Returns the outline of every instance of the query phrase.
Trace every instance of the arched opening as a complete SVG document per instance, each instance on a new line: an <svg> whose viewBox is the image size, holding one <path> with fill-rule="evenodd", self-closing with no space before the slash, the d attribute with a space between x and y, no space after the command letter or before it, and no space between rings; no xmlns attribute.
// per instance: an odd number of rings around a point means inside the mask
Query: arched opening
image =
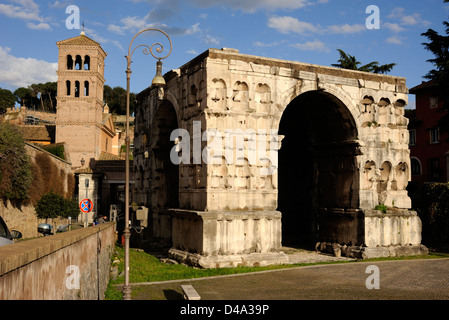
<svg viewBox="0 0 449 320"><path fill-rule="evenodd" d="M344 104L333 95L320 91L312 91L300 95L289 104L282 115L279 127L279 134L284 136L279 153L278 188L278 209L282 214L282 238L283 245L307 246L315 244L322 235L324 227L320 229L320 220L324 216L323 212L358 208L358 178L356 156L358 148L356 124L350 112Z"/></svg>
<svg viewBox="0 0 449 320"><path fill-rule="evenodd" d="M90 82L86 81L84 83L84 96L87 97L89 96L89 83Z"/></svg>
<svg viewBox="0 0 449 320"><path fill-rule="evenodd" d="M155 213L162 213L172 208L179 208L179 166L172 163L170 158L170 154L175 142L170 140L170 136L173 130L178 129L178 123L176 113L172 104L168 101L164 101L159 107L156 114L155 119L152 125L151 136L151 147L154 157L153 159L154 163L152 174L151 193L152 197L151 202Z"/></svg>
<svg viewBox="0 0 449 320"><path fill-rule="evenodd" d="M67 55L67 70L73 70L73 59L71 55Z"/></svg>
<svg viewBox="0 0 449 320"><path fill-rule="evenodd" d="M84 59L84 70L90 70L90 56L86 55Z"/></svg>
<svg viewBox="0 0 449 320"><path fill-rule="evenodd" d="M68 79L66 82L66 95L69 96L71 95L71 83Z"/></svg>
<svg viewBox="0 0 449 320"><path fill-rule="evenodd" d="M80 55L78 55L76 56L75 65L75 70L82 70L82 59Z"/></svg>
<svg viewBox="0 0 449 320"><path fill-rule="evenodd" d="M75 97L80 97L80 83L79 81L75 81Z"/></svg>

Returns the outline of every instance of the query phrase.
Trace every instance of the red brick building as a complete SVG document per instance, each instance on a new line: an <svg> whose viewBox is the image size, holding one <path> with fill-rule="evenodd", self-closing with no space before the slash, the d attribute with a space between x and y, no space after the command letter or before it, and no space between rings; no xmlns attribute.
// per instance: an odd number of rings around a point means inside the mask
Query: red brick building
<svg viewBox="0 0 449 320"><path fill-rule="evenodd" d="M410 132L410 140L412 183L416 186L420 186L425 183L434 182L449 182L449 136L447 132L439 127L439 120L449 113L443 109L443 104L439 101L436 87L433 81L428 81L410 89L410 93L416 95L416 109L408 112L410 122L408 127Z"/></svg>

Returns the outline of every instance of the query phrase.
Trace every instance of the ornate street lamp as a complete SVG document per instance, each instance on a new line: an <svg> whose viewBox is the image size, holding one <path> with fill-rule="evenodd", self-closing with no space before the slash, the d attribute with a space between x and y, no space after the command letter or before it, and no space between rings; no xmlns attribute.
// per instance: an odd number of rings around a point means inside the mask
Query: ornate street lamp
<svg viewBox="0 0 449 320"><path fill-rule="evenodd" d="M125 180L125 226L124 230L125 246L125 283L122 291L124 300L130 300L132 291L129 282L129 245L130 239L129 216L129 202L130 198L129 181L129 150L130 144L129 127L130 105L130 83L132 56L135 50L140 47L144 47L143 52L146 55L151 54L154 58L158 60L156 66L157 73L152 82L152 86L160 88L165 85L165 80L162 75L162 64L161 60L166 58L171 54L172 48L172 43L170 37L164 32L158 29L152 28L147 28L137 33L132 40L129 47L128 54L125 58L127 59L127 68L126 72L127 78L127 90L126 113L126 136L125 140L126 146L126 156L125 163L126 161ZM166 36L170 44L170 51L166 56L160 57L156 56L153 52L154 45L156 47L156 52L159 54L163 52L164 48L162 44L157 42L150 46L145 44L138 45L132 50L132 46L135 39L141 34L149 31L156 31L161 33Z"/></svg>

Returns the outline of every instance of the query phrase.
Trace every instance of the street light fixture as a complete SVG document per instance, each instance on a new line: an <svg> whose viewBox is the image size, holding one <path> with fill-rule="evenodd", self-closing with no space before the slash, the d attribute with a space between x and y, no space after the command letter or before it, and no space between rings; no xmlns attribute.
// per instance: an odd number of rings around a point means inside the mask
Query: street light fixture
<svg viewBox="0 0 449 320"><path fill-rule="evenodd" d="M157 73L151 84L156 87L163 87L165 84L165 80L162 75L162 64L161 60L166 58L171 54L172 48L172 43L170 37L164 32L158 29L152 28L147 28L137 33L132 40L129 47L128 54L125 58L127 59L127 68L126 72L127 78L127 89L126 112L126 136L125 140L126 148L126 156L125 160L126 164L125 175L125 226L124 230L125 246L125 283L122 291L124 300L130 300L132 291L129 282L129 245L130 239L129 216L129 202L130 198L129 181L129 157L130 143L129 128L130 106L130 83L132 56L135 50L140 47L144 47L143 52L146 55L151 54L154 58L158 60L156 66ZM153 52L153 47L156 46L156 52L159 54L163 52L164 48L162 44L157 42L150 46L145 44L138 45L132 50L132 46L135 39L141 34L149 31L156 31L161 33L166 36L170 44L170 51L166 56L160 57L156 56Z"/></svg>

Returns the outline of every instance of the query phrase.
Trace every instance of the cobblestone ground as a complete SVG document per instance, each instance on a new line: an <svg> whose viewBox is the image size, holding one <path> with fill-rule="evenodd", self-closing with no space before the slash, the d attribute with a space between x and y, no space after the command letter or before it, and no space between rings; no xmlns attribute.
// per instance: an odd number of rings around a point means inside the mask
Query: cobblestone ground
<svg viewBox="0 0 449 320"><path fill-rule="evenodd" d="M133 285L133 299L140 300L178 300L182 298L181 284L191 284L199 294L203 300L354 300L449 300L449 259L426 259L424 260L413 260L362 262L308 266L250 274L219 277L197 280L191 280L145 285ZM343 260L349 260L345 258L337 258L308 251L296 252L291 257L296 263ZM375 274L367 267L375 265L378 269L379 278L379 289L367 289L367 279Z"/></svg>

